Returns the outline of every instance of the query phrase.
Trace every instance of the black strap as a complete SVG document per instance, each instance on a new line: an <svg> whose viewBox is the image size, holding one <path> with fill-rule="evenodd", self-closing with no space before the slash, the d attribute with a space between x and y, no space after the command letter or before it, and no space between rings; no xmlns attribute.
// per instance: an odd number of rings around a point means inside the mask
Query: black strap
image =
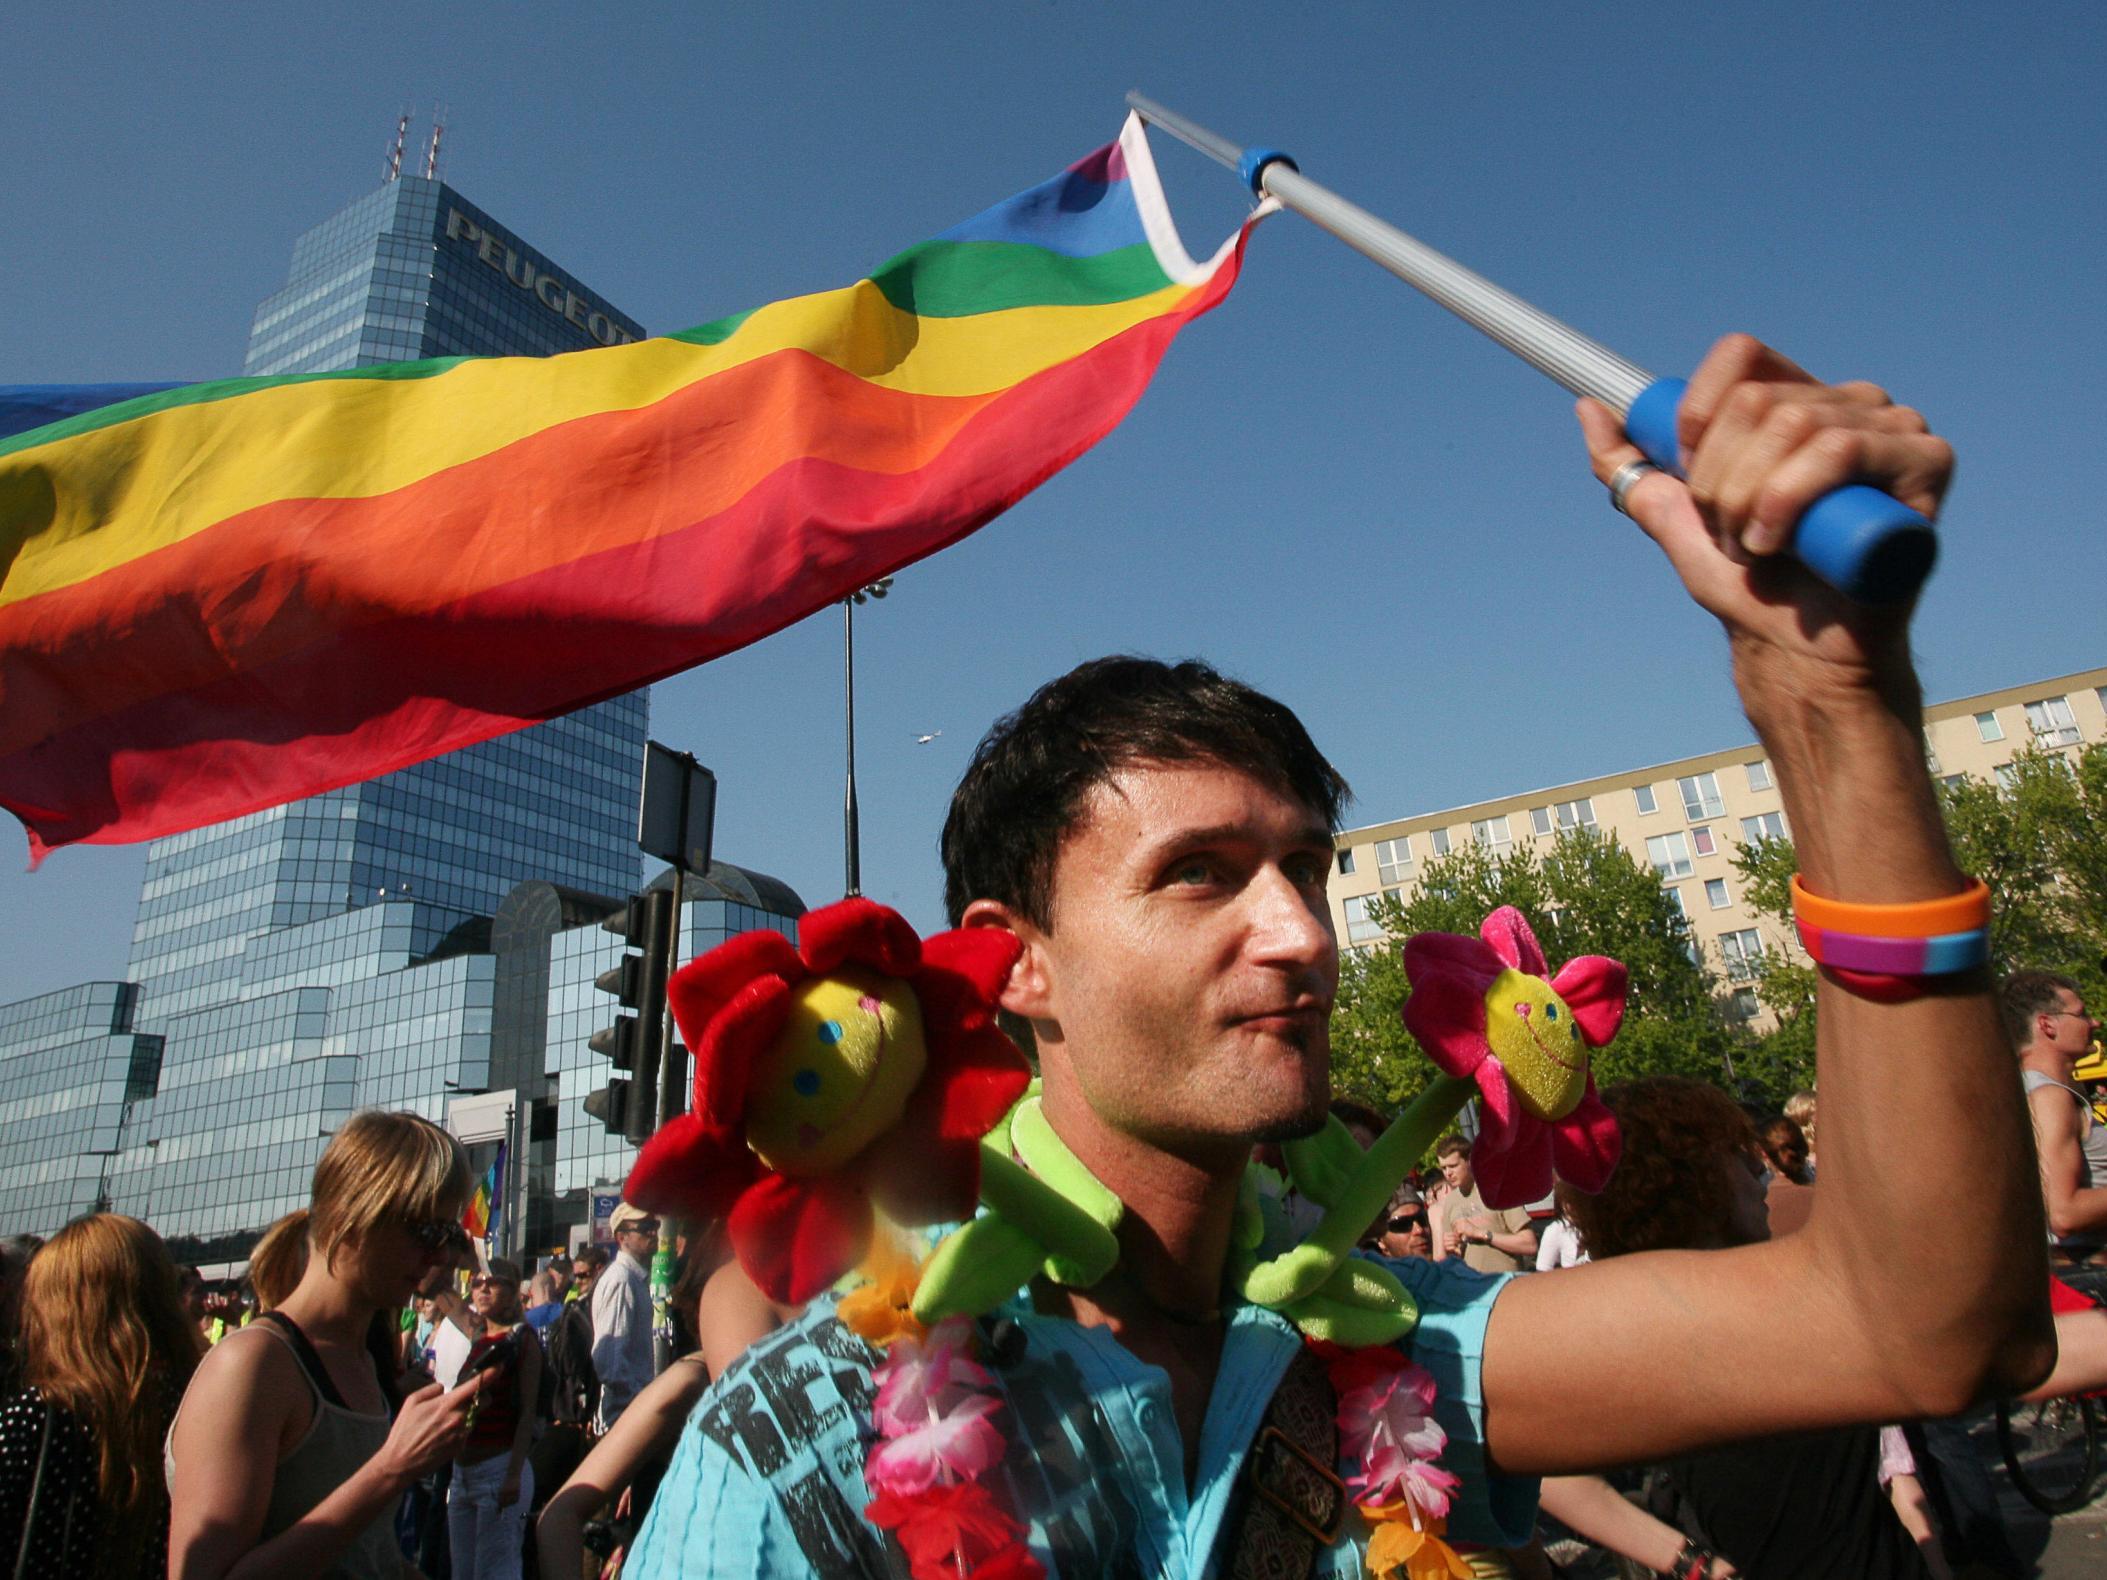
<svg viewBox="0 0 2107 1580"><path fill-rule="evenodd" d="M38 1397L42 1412L42 1418L36 1466L25 1511L14 1571L15 1580L30 1580L32 1573L29 1563L31 1537L39 1510L52 1429L53 1409L48 1400L44 1400L39 1389Z"/></svg>
<svg viewBox="0 0 2107 1580"><path fill-rule="evenodd" d="M281 1311L273 1310L258 1314L257 1321L271 1324L287 1337L302 1370L323 1400L338 1409L349 1412L350 1408L331 1378L318 1352L296 1322Z"/></svg>

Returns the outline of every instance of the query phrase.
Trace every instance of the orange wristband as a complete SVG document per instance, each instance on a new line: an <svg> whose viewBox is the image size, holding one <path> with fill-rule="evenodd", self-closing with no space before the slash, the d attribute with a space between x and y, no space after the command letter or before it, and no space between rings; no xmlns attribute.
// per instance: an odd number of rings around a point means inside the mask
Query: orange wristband
<svg viewBox="0 0 2107 1580"><path fill-rule="evenodd" d="M1933 938L1987 928L1990 915L1990 895L1987 883L1976 877L1962 893L1927 901L1879 904L1831 900L1810 893L1796 873L1790 882L1794 912L1798 921L1823 931L1889 939Z"/></svg>

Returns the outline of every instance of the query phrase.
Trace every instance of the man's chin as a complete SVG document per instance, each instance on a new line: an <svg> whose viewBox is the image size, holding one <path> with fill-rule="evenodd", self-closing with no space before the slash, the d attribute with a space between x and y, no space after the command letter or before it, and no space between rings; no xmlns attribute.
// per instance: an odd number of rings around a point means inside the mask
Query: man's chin
<svg viewBox="0 0 2107 1580"><path fill-rule="evenodd" d="M1324 1129L1329 1117L1328 1099L1320 1097L1300 1111L1278 1117L1262 1125L1250 1138L1256 1144L1269 1144L1306 1139L1314 1136Z"/></svg>

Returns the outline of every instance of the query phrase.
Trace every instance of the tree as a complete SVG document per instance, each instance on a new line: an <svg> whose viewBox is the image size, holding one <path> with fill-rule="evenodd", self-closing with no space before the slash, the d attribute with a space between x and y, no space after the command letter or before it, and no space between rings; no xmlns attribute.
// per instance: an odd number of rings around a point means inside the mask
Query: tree
<svg viewBox="0 0 2107 1580"><path fill-rule="evenodd" d="M2107 845L2098 832L2107 826L2107 745L2094 744L2073 763L2065 754L2032 749L2021 753L1996 779L1961 778L1938 786L1942 810L1957 863L1964 871L1983 878L1991 890L1990 966L1998 976L2026 966L2057 971L2080 981L2089 1000L2107 998ZM1799 1085L1811 1086L1814 1074L1815 970L1803 962L1777 954L1766 957L1757 989L1760 999L1778 1015L1777 1029L1765 1037L1754 1055L1759 1064L1800 1074ZM1734 856L1748 903L1789 933L1793 930L1789 884L1798 864L1792 841L1780 838L1745 846Z"/></svg>
<svg viewBox="0 0 2107 1580"><path fill-rule="evenodd" d="M1590 828L1564 831L1542 856L1531 846L1496 853L1473 842L1431 862L1410 901L1378 897L1368 911L1391 937L1380 947L1346 952L1333 1022L1334 1088L1385 1109L1398 1109L1432 1081L1436 1069L1400 1023L1409 988L1400 959L1401 939L1426 930L1475 935L1485 915L1502 905L1514 905L1528 918L1553 968L1579 954L1605 954L1624 961L1632 979L1624 1026L1614 1044L1595 1055L1598 1080L1605 1082L1643 1074L1672 1073L1726 1080L1745 1043L1717 1019L1710 975L1694 957L1687 923L1656 873L1616 841Z"/></svg>

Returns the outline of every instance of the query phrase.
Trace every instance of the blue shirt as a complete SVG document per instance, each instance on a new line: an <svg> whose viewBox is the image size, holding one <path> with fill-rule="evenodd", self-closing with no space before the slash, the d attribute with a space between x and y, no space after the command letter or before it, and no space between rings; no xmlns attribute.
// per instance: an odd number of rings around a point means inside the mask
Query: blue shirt
<svg viewBox="0 0 2107 1580"><path fill-rule="evenodd" d="M989 1367L1006 1406L994 1419L1007 1441L1006 1459L982 1477L1007 1510L1028 1525L1031 1550L1051 1576L1123 1576L1205 1580L1218 1574L1238 1471L1301 1337L1283 1317L1254 1305L1233 1308L1203 1428L1192 1496L1165 1372L1133 1358L1106 1329L1037 1314L1019 1301L998 1314L1021 1330L1022 1350ZM864 1519L876 1355L820 1302L799 1321L760 1341L712 1385L692 1413L624 1571L629 1580L809 1575L905 1577L908 1565L896 1542ZM1485 1324L1505 1279L1472 1272L1456 1260L1386 1262L1420 1303L1421 1321L1405 1348L1436 1379L1436 1417L1450 1437L1440 1463L1463 1479L1448 1527L1454 1541L1516 1547L1529 1540L1537 1500L1535 1479L1488 1475L1484 1462L1480 1362ZM1319 1556L1317 1575L1360 1576L1367 1530L1355 1515L1339 1543Z"/></svg>

